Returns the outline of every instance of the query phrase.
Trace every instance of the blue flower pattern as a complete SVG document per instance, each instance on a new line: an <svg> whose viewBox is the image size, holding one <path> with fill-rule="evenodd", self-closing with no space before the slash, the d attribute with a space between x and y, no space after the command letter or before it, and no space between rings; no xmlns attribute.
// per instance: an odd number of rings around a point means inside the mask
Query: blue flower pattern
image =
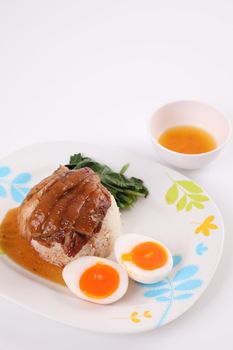
<svg viewBox="0 0 233 350"><path fill-rule="evenodd" d="M198 245L197 243L196 250L196 254L200 256L202 256L208 249L208 247L203 243L199 243Z"/></svg>
<svg viewBox="0 0 233 350"><path fill-rule="evenodd" d="M201 279L193 278L197 273L199 269L198 265L187 265L187 266L180 268L176 273L173 278L168 278L160 282L148 285L142 283L141 286L148 289L143 295L147 298L155 298L159 302L166 303L166 307L156 327L162 326L169 312L173 302L188 299L192 297L195 289L199 288L203 283ZM178 256L173 256L173 267L175 267L181 263L183 257L176 255Z"/></svg>
<svg viewBox="0 0 233 350"><path fill-rule="evenodd" d="M0 197L6 197L9 190L14 201L20 204L24 199L30 189L31 188L26 185L31 179L31 175L29 173L25 172L19 174L11 180L10 181L7 177L11 174L11 170L10 168L6 166L2 166L1 168L0 166Z"/></svg>

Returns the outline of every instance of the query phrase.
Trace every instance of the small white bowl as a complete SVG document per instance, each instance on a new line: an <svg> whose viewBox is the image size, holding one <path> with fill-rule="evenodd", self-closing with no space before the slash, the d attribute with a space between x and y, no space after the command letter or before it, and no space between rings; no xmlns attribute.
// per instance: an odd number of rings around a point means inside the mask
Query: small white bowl
<svg viewBox="0 0 233 350"><path fill-rule="evenodd" d="M150 133L157 153L160 158L174 166L185 169L197 169L204 166L215 158L220 152L231 137L232 127L229 119L216 109L207 104L196 101L179 101L170 103L163 106L154 113L150 121ZM184 125L199 127L209 132L215 139L217 143L217 148L209 152L198 154L185 154L172 151L159 144L158 139L159 137L166 129L177 126L182 126Z"/></svg>

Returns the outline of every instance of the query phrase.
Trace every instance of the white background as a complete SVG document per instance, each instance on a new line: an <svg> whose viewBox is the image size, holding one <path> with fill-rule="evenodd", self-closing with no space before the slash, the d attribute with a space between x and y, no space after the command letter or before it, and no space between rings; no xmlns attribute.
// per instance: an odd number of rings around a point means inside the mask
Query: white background
<svg viewBox="0 0 233 350"><path fill-rule="evenodd" d="M178 99L199 99L214 105L233 119L233 0L225 0L53 0L32 1L28 0L0 0L0 157L26 144L49 140L68 139L95 143L118 144L156 160L148 135L147 127L149 117L161 104ZM213 281L198 303L180 319L156 331L130 336L103 335L77 330L41 317L0 298L0 348L9 350L66 349L142 349L146 348L169 349L233 349L232 319L233 311L233 261L232 257L233 239L232 221L233 175L233 145L231 141L219 159L205 169L186 173L201 184L213 197L222 211L226 230L226 241L223 257Z"/></svg>

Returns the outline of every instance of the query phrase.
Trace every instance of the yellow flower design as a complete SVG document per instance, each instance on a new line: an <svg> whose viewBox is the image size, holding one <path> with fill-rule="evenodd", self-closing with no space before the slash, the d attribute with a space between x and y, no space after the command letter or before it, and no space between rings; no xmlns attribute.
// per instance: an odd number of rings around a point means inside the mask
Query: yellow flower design
<svg viewBox="0 0 233 350"><path fill-rule="evenodd" d="M143 313L144 317L148 318L152 318L152 315L150 311L148 310L147 310Z"/></svg>
<svg viewBox="0 0 233 350"><path fill-rule="evenodd" d="M202 223L202 224L197 227L195 231L196 234L199 234L201 231L205 236L209 236L210 234L210 230L214 230L218 229L218 226L216 224L212 223L215 218L214 216L208 216Z"/></svg>
<svg viewBox="0 0 233 350"><path fill-rule="evenodd" d="M139 323L140 321L140 319L136 316L138 316L138 312L132 312L130 316L131 321L135 323Z"/></svg>
<svg viewBox="0 0 233 350"><path fill-rule="evenodd" d="M143 317L146 318L152 318L152 315L150 311L148 310L147 310L143 312L144 313L140 315L139 312L135 311L131 313L130 318L132 322L137 323L141 322Z"/></svg>

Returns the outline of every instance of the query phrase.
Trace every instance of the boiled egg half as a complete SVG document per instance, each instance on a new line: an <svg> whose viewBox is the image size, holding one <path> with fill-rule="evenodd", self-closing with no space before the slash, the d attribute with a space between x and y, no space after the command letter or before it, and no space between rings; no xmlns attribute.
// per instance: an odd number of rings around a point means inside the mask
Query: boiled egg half
<svg viewBox="0 0 233 350"><path fill-rule="evenodd" d="M63 279L68 287L77 297L94 303L103 304L110 304L120 299L126 293L128 286L128 276L125 270L117 263L107 259L91 256L85 256L87 257L82 257L66 265L63 271Z"/></svg>
<svg viewBox="0 0 233 350"><path fill-rule="evenodd" d="M131 278L136 281L147 284L150 284L158 282L162 280L171 272L173 265L173 261L172 256L169 250L161 243L157 241L150 237L142 235L134 234L126 234L121 236L116 240L115 245L115 255L117 260L126 271Z"/></svg>

